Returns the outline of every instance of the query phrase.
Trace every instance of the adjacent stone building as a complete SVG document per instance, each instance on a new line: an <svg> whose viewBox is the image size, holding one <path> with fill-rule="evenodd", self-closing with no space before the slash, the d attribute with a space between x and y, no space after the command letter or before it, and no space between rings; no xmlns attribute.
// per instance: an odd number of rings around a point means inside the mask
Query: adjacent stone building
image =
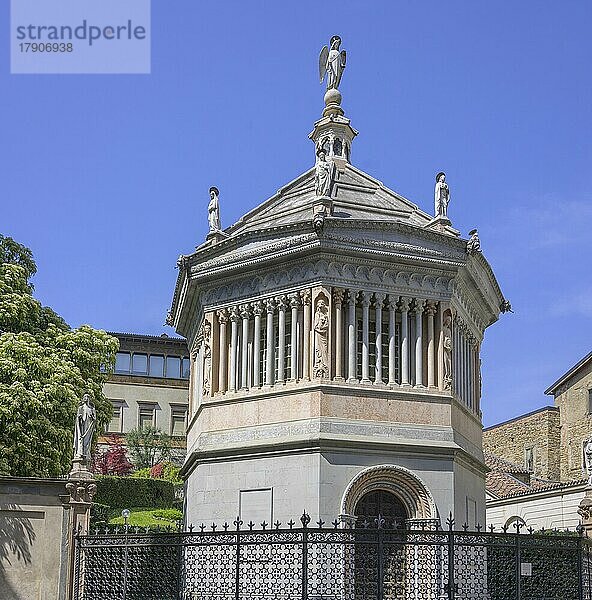
<svg viewBox="0 0 592 600"><path fill-rule="evenodd" d="M484 450L495 455L523 466L534 476L547 480L565 482L579 480L585 476L585 466L583 460L583 448L585 443L592 435L592 351L566 372L546 390L544 394L553 395L555 404L512 419L485 429L483 437Z"/></svg>
<svg viewBox="0 0 592 600"><path fill-rule="evenodd" d="M166 335L159 336L125 333L109 333L120 340L120 348L117 354L114 372L104 387L104 394L113 403L113 416L105 434L98 441L102 448L114 437L121 437L132 429L149 425L154 426L173 437L174 459L179 462L184 460L188 403L189 373L190 366L186 340Z"/></svg>
<svg viewBox="0 0 592 600"><path fill-rule="evenodd" d="M311 132L316 164L228 228L220 231L218 188L210 188L210 235L194 252L181 256L169 322L188 342L192 359L189 398L188 455L182 471L186 481L186 519L191 523L232 522L238 514L243 522L287 521L307 510L314 521L382 517L432 523L451 512L470 523L485 520L485 466L483 461L480 401L480 348L485 329L497 320L505 300L475 237L469 246L445 216L450 193L443 173L437 174L435 218L351 163L351 145L357 133L343 113L339 90L328 88L322 117Z"/></svg>
<svg viewBox="0 0 592 600"><path fill-rule="evenodd" d="M560 445L561 459L561 480L566 481L581 478L585 472L585 467L583 461L583 448L585 443L592 435L592 351L548 387L545 394L554 396L555 406L559 409L561 425Z"/></svg>
<svg viewBox="0 0 592 600"><path fill-rule="evenodd" d="M521 465L530 473L543 479L558 481L560 477L560 415L558 407L544 407L535 411L495 425L484 429L483 442L484 451L512 462Z"/></svg>

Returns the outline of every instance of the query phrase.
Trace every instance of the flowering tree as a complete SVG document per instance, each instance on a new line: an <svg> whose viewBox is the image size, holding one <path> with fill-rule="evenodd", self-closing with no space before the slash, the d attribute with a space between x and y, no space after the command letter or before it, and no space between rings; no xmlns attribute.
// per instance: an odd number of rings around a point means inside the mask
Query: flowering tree
<svg viewBox="0 0 592 600"><path fill-rule="evenodd" d="M105 332L96 330L87 325L72 330L61 317L33 297L33 287L29 280L36 273L36 266L30 250L10 238L0 235L0 475L51 477L67 473L72 461L74 421L80 399L86 391L92 395L97 417L97 433L102 431L112 416L112 405L102 392L103 385L112 369L119 341Z"/></svg>

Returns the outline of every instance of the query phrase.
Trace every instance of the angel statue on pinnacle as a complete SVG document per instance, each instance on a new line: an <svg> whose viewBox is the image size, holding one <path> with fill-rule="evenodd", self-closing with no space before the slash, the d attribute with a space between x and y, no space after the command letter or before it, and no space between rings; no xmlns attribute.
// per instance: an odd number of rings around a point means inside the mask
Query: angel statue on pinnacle
<svg viewBox="0 0 592 600"><path fill-rule="evenodd" d="M341 40L340 36L334 35L330 41L330 49L325 45L320 52L319 61L319 67L320 83L322 83L327 74L327 84L326 89L338 89L346 63L346 50L340 50Z"/></svg>

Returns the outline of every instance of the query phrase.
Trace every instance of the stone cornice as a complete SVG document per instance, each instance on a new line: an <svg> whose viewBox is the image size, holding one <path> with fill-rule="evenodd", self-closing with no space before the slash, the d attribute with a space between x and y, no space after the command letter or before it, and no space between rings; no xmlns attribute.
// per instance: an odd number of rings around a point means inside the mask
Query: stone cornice
<svg viewBox="0 0 592 600"><path fill-rule="evenodd" d="M179 318L178 313L183 304L183 294L188 274L192 278L206 270L218 274L239 270L243 271L245 266L255 268L265 262L276 263L293 255L316 249L338 249L344 252L369 253L395 260L420 261L439 263L464 263L466 259L463 253L466 242L450 235L428 230L420 226L397 221L364 220L358 219L347 220L328 216L325 222L324 234L320 237L315 233L311 220L245 232L225 239L216 244L205 243L191 254L178 259L179 271L168 322L178 324ZM340 229L360 231L397 232L440 244L451 249L439 251L414 244L363 239L337 234ZM250 240L261 242L261 247L241 252L240 248ZM279 237L283 239L271 244L265 242Z"/></svg>

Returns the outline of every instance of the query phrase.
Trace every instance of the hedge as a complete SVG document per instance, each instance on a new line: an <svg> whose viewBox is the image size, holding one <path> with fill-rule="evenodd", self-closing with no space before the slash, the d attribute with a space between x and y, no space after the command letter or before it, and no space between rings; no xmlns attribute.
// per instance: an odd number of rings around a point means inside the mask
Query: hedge
<svg viewBox="0 0 592 600"><path fill-rule="evenodd" d="M97 491L93 501L98 503L108 505L115 509L138 507L155 508L169 508L174 506L174 486L171 482L158 479L109 476L97 476Z"/></svg>

